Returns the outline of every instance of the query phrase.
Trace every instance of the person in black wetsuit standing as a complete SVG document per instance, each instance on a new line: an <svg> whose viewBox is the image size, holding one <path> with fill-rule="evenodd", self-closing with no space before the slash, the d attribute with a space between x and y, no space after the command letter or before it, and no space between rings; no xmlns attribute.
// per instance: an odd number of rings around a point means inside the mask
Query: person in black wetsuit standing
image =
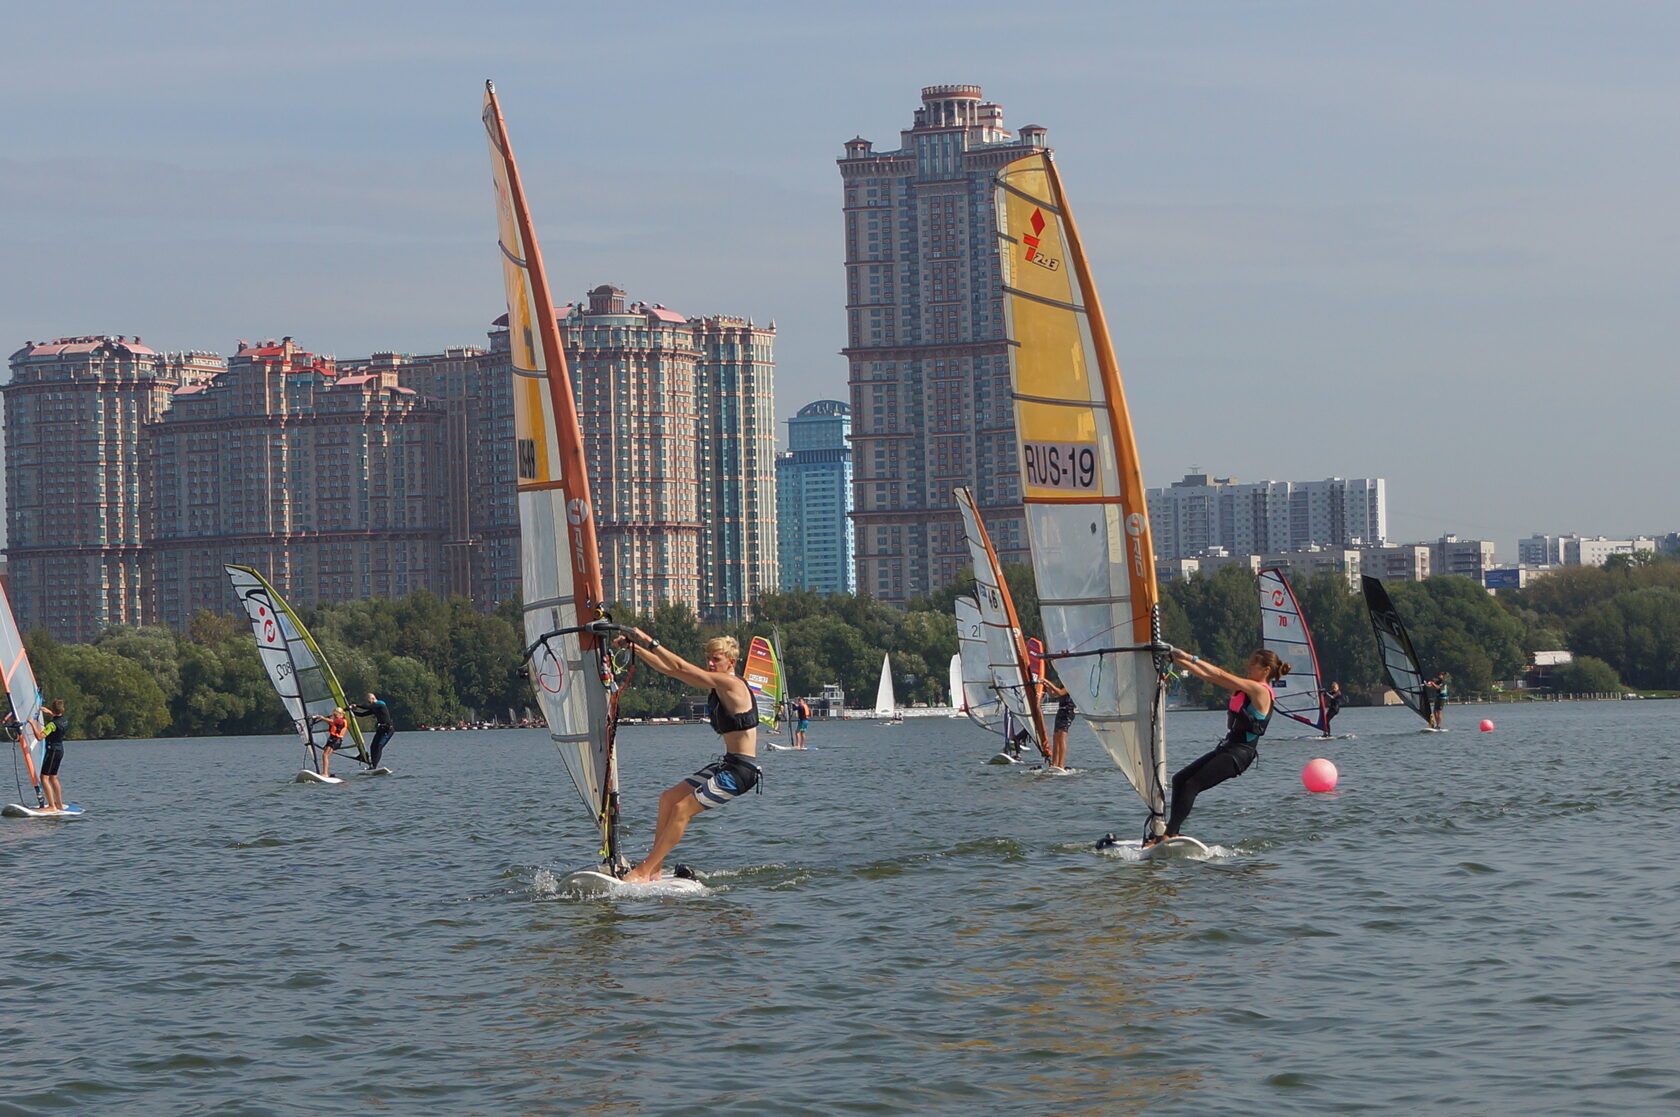
<svg viewBox="0 0 1680 1117"><path fill-rule="evenodd" d="M1328 690L1324 692L1325 727L1322 739L1329 739L1333 736L1330 727L1331 723L1342 707L1345 697L1338 681L1333 681Z"/></svg>
<svg viewBox="0 0 1680 1117"><path fill-rule="evenodd" d="M369 757L368 766L371 770L380 767L380 761L383 749L394 734L394 723L387 704L370 692L365 695L365 703L351 706L352 713L359 716L371 716L375 722L375 734L369 746Z"/></svg>
<svg viewBox="0 0 1680 1117"><path fill-rule="evenodd" d="M706 705L711 726L723 739L725 755L662 793L653 845L646 859L623 874L625 882L638 883L660 880L663 861L681 839L690 821L703 810L724 805L758 786L762 773L755 760L758 715L753 693L733 669L740 655L738 642L727 636L713 639L706 644L706 667L702 669L683 659L638 628L631 628L616 641L632 648L637 656L655 670L691 685L710 690Z"/></svg>
<svg viewBox="0 0 1680 1117"><path fill-rule="evenodd" d="M1291 666L1270 650L1261 649L1250 654L1241 677L1202 660L1198 656L1175 648L1172 660L1190 674L1233 691L1228 707L1228 733L1214 749L1188 764L1173 777L1170 810L1163 836L1146 839L1145 846L1179 835L1181 827L1199 793L1243 773L1257 757L1257 742L1269 726L1274 704L1271 683L1287 674Z"/></svg>

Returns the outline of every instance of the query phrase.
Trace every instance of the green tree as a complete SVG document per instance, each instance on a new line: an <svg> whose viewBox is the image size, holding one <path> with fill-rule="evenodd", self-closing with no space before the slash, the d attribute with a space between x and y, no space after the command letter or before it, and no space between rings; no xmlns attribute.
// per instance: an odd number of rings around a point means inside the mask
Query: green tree
<svg viewBox="0 0 1680 1117"><path fill-rule="evenodd" d="M91 739L156 737L170 722L169 708L161 688L145 670L128 658L92 645L65 645L54 669L62 674L59 690L80 695L79 700L66 699L68 717L76 735Z"/></svg>
<svg viewBox="0 0 1680 1117"><path fill-rule="evenodd" d="M1650 586L1623 593L1597 605L1570 629L1570 649L1580 655L1592 656L1608 663L1630 685L1643 689L1680 689L1680 591L1659 586Z"/></svg>
<svg viewBox="0 0 1680 1117"><path fill-rule="evenodd" d="M1576 657L1570 662L1551 669L1550 680L1552 689L1562 694L1596 694L1619 693L1625 690L1616 671L1611 665L1596 657L1583 655Z"/></svg>

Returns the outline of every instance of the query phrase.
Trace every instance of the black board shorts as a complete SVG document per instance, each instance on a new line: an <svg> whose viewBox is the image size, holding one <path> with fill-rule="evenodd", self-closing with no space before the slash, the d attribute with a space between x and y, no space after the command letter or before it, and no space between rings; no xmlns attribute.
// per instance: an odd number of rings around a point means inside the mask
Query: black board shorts
<svg viewBox="0 0 1680 1117"><path fill-rule="evenodd" d="M64 751L62 745L46 745L44 751L40 775L46 776L56 776L59 771Z"/></svg>

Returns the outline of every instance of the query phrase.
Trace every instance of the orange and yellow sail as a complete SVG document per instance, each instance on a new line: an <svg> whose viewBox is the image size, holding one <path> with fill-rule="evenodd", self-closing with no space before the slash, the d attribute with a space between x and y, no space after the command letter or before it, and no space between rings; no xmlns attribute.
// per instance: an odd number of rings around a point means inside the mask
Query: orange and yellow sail
<svg viewBox="0 0 1680 1117"><path fill-rule="evenodd" d="M1165 677L1152 646L1159 640L1158 595L1145 494L1133 430L1101 306L1051 154L1041 150L1006 164L996 175L1001 262L1021 458L1022 492L1047 644L1060 676L1100 740L1150 809L1152 831L1160 833L1165 809Z"/></svg>

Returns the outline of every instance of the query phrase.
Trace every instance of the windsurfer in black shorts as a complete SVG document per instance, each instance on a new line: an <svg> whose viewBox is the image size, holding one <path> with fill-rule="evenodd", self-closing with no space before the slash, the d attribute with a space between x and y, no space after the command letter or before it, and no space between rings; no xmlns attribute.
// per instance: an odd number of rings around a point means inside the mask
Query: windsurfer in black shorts
<svg viewBox="0 0 1680 1117"><path fill-rule="evenodd" d="M374 719L376 728L374 736L369 745L369 758L367 762L369 769L376 769L380 767L381 756L384 748L394 734L394 723L387 704L371 692L366 694L364 703L351 706L351 712L359 716L370 716Z"/></svg>
<svg viewBox="0 0 1680 1117"><path fill-rule="evenodd" d="M638 628L630 628L616 642L633 648L637 656L655 670L691 685L711 691L706 704L711 726L724 739L725 755L662 793L653 845L646 859L623 874L622 879L631 884L660 880L663 861L682 838L690 821L703 810L723 805L758 786L762 773L755 761L758 715L754 697L744 680L733 672L741 651L733 637L719 637L707 642L705 669L688 662Z"/></svg>
<svg viewBox="0 0 1680 1117"><path fill-rule="evenodd" d="M1256 650L1247 660L1242 677L1236 675L1177 648L1172 652L1173 661L1192 675L1233 691L1228 707L1228 733L1215 749L1191 762L1173 776L1169 816L1162 836L1146 838L1145 847L1163 839L1180 836L1180 827L1201 792L1243 773L1257 757L1257 743L1268 727L1274 706L1271 683L1287 674L1291 666L1269 649Z"/></svg>
<svg viewBox="0 0 1680 1117"><path fill-rule="evenodd" d="M1055 768L1066 768L1068 733L1072 728L1078 711L1075 702L1067 690L1054 681L1045 678L1044 685L1047 692L1058 697L1059 702L1053 726L1049 766Z"/></svg>

